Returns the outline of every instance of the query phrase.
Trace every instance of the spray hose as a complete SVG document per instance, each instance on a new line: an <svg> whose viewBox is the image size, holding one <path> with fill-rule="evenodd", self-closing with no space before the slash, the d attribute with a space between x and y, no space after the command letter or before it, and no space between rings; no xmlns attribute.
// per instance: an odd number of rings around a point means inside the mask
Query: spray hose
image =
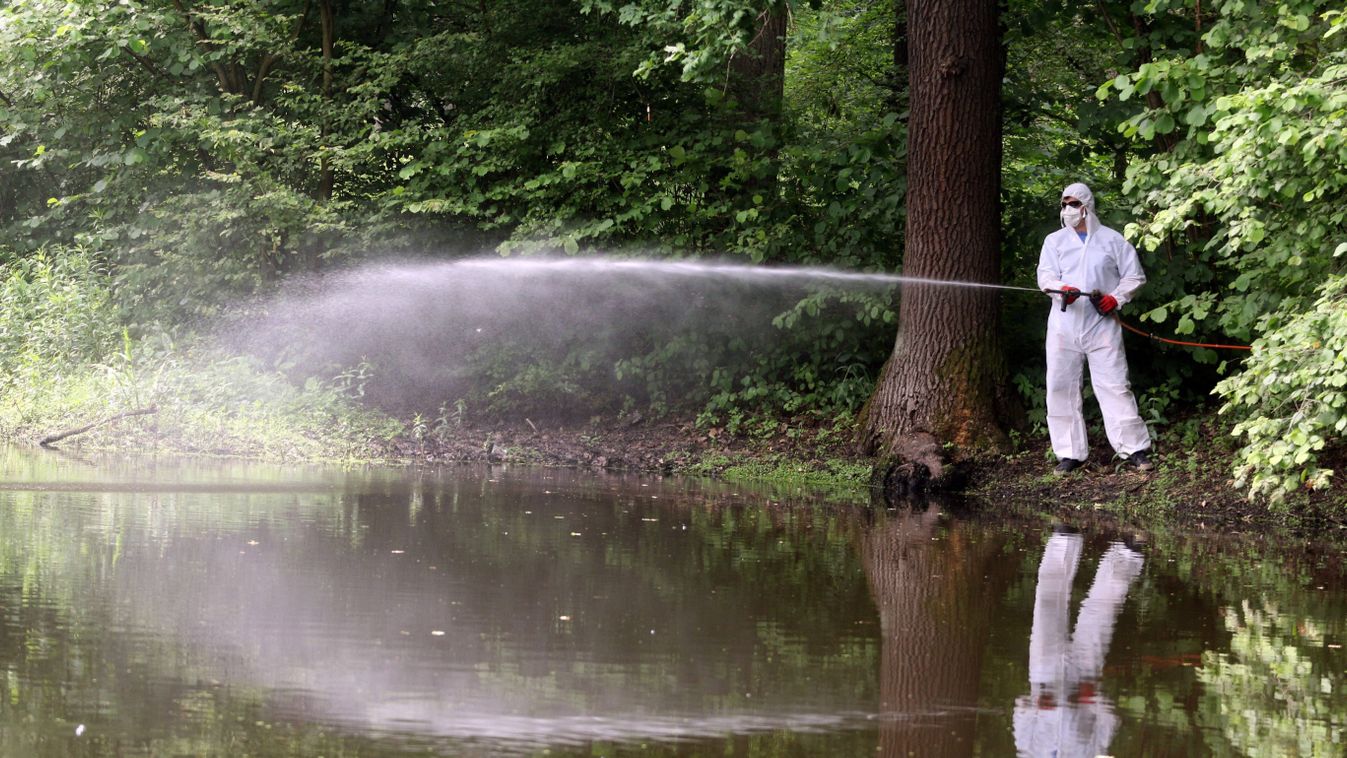
<svg viewBox="0 0 1347 758"><path fill-rule="evenodd" d="M1251 346L1246 345L1192 342L1166 338L1133 326L1122 319L1115 310L1110 313L1121 327L1131 332L1161 343L1180 346L1214 349L1252 350ZM1062 295L1062 308L1064 312L1069 302L1077 297L1086 297L1093 303L1098 311L1101 294L1097 291L1087 293L1076 290L1067 290L1047 289L1043 292ZM1110 315L1101 311L1101 315Z"/></svg>
<svg viewBox="0 0 1347 758"><path fill-rule="evenodd" d="M1123 328L1131 332L1162 343L1181 346L1215 349L1226 349L1251 351L1253 347L1245 345L1190 342L1161 337L1133 326L1124 321L1114 312L1113 317Z"/></svg>

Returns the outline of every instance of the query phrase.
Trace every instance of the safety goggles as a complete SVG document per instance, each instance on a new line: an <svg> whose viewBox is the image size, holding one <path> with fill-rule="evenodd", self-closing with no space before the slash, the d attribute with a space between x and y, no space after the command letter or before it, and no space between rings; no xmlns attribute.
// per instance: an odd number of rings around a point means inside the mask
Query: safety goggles
<svg viewBox="0 0 1347 758"><path fill-rule="evenodd" d="M1072 200L1068 201L1063 201L1060 206L1063 208L1069 207L1078 208L1082 207L1083 203L1078 200Z"/></svg>

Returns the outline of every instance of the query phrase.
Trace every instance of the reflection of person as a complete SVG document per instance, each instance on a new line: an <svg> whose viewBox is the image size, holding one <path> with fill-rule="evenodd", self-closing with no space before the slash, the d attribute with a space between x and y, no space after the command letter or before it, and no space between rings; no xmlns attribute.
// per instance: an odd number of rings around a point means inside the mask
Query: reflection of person
<svg viewBox="0 0 1347 758"><path fill-rule="evenodd" d="M1121 326L1112 314L1131 299L1146 280L1135 248L1117 232L1099 223L1091 190L1085 185L1077 182L1066 187L1061 197L1062 228L1045 237L1036 276L1040 289L1099 294L1096 299L1073 294L1052 295L1058 304L1065 298L1066 308L1052 307L1049 318L1046 345L1047 371L1047 422L1053 451L1059 461L1053 472L1063 475L1081 466L1089 455L1082 404L1082 368L1088 359L1091 384L1100 407L1108 439L1115 451L1132 465L1144 471L1154 467L1149 459L1150 437L1131 392Z"/></svg>
<svg viewBox="0 0 1347 758"><path fill-rule="evenodd" d="M1040 565L1029 648L1030 693L1016 700L1013 725L1017 753L1022 756L1082 756L1089 758L1106 753L1119 723L1111 702L1097 690L1116 621L1131 585L1141 572L1144 560L1141 554L1120 543L1112 543L1100 561L1093 584L1081 606L1073 634L1067 635L1072 587L1083 543L1081 535L1057 533L1049 539Z"/></svg>

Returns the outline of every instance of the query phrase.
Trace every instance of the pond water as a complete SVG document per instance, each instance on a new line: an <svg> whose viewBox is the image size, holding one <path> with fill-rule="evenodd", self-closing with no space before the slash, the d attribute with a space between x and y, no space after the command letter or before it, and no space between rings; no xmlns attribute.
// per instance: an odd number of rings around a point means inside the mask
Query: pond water
<svg viewBox="0 0 1347 758"><path fill-rule="evenodd" d="M1043 518L878 510L846 498L673 478L504 467L421 470L304 468L193 461L78 458L37 451L0 449L0 756L159 755L706 755L1347 755L1347 589L1339 550L1226 535L1117 534L1057 529Z"/></svg>

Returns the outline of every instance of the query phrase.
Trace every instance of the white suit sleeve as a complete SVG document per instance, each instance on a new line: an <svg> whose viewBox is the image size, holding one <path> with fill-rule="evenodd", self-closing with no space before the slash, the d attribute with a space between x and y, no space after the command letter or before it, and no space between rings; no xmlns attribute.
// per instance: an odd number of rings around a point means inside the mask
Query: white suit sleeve
<svg viewBox="0 0 1347 758"><path fill-rule="evenodd" d="M1137 253L1134 247L1124 239L1120 239L1121 247L1117 256L1120 278L1119 284L1112 293L1119 306L1124 305L1132 300L1135 294L1147 281Z"/></svg>
<svg viewBox="0 0 1347 758"><path fill-rule="evenodd" d="M1068 285L1060 279L1061 275L1058 262L1058 258L1049 243L1050 237L1045 239L1040 254L1040 258L1037 270L1037 282L1040 290L1055 289L1063 289Z"/></svg>

